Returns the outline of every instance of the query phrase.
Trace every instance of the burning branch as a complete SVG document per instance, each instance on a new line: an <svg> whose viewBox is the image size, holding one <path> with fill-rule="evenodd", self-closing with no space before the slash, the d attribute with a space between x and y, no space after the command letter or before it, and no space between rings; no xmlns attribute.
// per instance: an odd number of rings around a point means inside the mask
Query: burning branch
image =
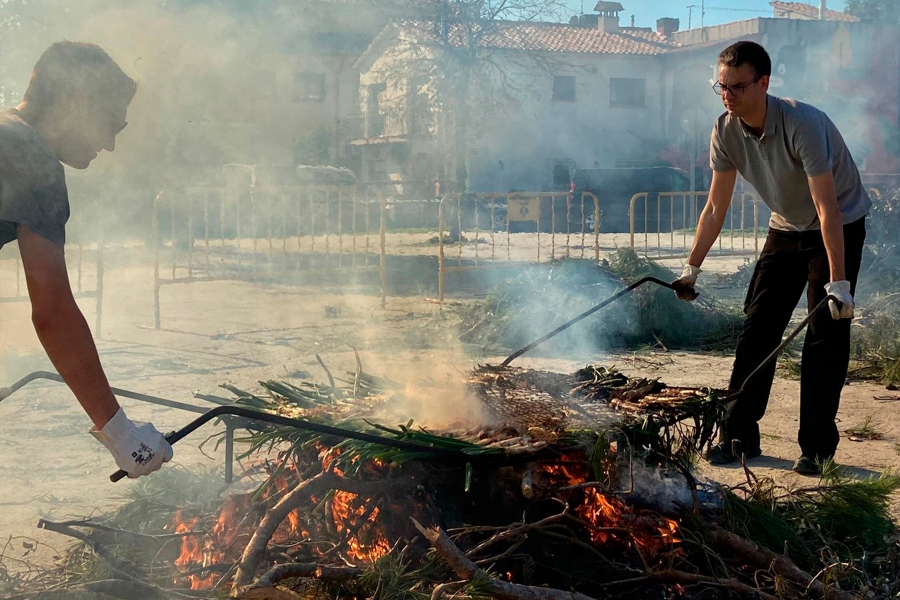
<svg viewBox="0 0 900 600"><path fill-rule="evenodd" d="M309 479L299 483L292 491L284 496L272 509L267 512L245 548L237 569L234 581L235 596L239 590L248 586L251 582L259 564L263 560L270 540L276 530L292 511L297 508L311 496L323 496L334 489L359 495L383 494L393 484L383 481L364 481L348 479L326 470ZM413 485L410 481L397 483L401 488Z"/></svg>

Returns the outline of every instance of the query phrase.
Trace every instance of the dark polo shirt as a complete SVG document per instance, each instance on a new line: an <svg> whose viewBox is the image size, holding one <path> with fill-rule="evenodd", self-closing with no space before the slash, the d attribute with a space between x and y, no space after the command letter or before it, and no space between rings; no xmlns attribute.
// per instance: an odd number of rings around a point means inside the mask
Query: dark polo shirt
<svg viewBox="0 0 900 600"><path fill-rule="evenodd" d="M69 206L64 169L35 129L25 121L15 109L0 112L0 247L17 238L17 225L23 225L45 238L60 245L65 244L65 226L69 216Z"/></svg>
<svg viewBox="0 0 900 600"><path fill-rule="evenodd" d="M819 176L829 171L833 173L838 204L845 224L858 220L868 213L871 201L861 182L859 172L839 131L826 114L813 106L790 99L782 99L769 95L767 101L767 112L763 135L759 138L738 118L724 114L718 118L711 135L710 154L711 169L718 171L737 171L752 185L772 212L770 227L781 230L802 231L821 229L807 178Z"/></svg>

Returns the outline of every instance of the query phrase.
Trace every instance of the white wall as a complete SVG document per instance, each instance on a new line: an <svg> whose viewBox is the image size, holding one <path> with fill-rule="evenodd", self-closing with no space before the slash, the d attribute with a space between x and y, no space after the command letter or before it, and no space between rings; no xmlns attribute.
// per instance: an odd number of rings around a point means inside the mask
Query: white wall
<svg viewBox="0 0 900 600"><path fill-rule="evenodd" d="M659 61L654 56L600 56L563 55L548 63L540 57L531 69L517 61L508 74L524 85L524 91L517 94L515 100L505 104L497 117L491 119L490 126L482 129L469 162L470 175L473 189L488 191L506 191L510 189L540 189L552 184L553 159L573 160L580 167L592 167L595 162L602 167L613 167L617 160L638 156L663 135L662 105ZM610 79L645 79L645 101L643 106L611 106ZM552 99L553 75L575 76L575 102L557 102Z"/></svg>

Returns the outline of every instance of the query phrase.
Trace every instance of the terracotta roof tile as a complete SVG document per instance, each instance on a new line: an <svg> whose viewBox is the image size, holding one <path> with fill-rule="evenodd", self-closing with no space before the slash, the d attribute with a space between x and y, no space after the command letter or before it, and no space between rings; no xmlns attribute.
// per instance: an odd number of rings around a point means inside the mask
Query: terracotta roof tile
<svg viewBox="0 0 900 600"><path fill-rule="evenodd" d="M774 1L769 3L775 9L777 18L779 11L793 12L807 19L818 20L819 14L819 8L812 5L800 2L790 2ZM856 17L845 13L832 10L826 10L826 20L833 21L856 22L860 20Z"/></svg>
<svg viewBox="0 0 900 600"><path fill-rule="evenodd" d="M497 21L489 24L486 30L479 32L479 47L488 48L570 53L636 55L657 55L678 47L678 44L655 32L631 29L609 32L590 27L549 23L532 23ZM436 43L440 39L433 23L421 21L405 21L402 29L418 39ZM464 24L453 24L448 33L448 42L456 47L464 47L467 36Z"/></svg>

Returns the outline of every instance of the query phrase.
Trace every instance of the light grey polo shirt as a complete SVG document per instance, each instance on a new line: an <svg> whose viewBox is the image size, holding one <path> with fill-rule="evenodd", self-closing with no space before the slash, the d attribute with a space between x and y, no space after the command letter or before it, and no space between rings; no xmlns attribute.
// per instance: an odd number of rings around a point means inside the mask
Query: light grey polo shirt
<svg viewBox="0 0 900 600"><path fill-rule="evenodd" d="M834 177L837 199L844 224L851 223L867 215L872 202L861 182L859 172L839 131L826 114L813 106L790 99L783 99L768 95L764 134L759 138L738 118L724 114L717 119L711 136L710 165L714 171L730 171L736 169L755 189L772 212L770 227L790 231L818 230L820 225L807 178L821 175L831 170Z"/></svg>

